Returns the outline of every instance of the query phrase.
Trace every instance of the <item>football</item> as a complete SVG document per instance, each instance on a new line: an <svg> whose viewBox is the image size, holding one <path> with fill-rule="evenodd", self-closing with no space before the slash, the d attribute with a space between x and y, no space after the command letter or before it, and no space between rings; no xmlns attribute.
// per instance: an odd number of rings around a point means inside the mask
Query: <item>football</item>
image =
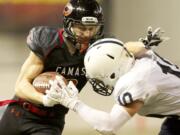
<svg viewBox="0 0 180 135"><path fill-rule="evenodd" d="M64 78L65 79L63 79L66 84L67 84L67 81L63 76L56 72L45 72L40 74L33 80L32 84L37 91L41 93L45 94L45 91L49 89L50 89L51 85L49 83L50 80L54 81L53 80L55 79L56 75L61 76Z"/></svg>

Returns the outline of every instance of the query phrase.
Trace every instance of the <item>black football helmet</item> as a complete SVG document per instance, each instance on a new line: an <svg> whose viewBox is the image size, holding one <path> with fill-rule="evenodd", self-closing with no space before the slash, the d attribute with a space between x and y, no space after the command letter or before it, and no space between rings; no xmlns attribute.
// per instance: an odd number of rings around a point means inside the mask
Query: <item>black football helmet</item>
<svg viewBox="0 0 180 135"><path fill-rule="evenodd" d="M72 31L71 28L73 24L73 23L77 23L85 25L95 25L100 26L100 28L98 32L93 36L92 41L93 41L102 37L103 35L103 29L104 25L103 12L101 7L96 0L70 0L66 5L63 12L63 24L64 30L66 33L67 38L69 38L72 42L76 43L76 39L75 35Z"/></svg>

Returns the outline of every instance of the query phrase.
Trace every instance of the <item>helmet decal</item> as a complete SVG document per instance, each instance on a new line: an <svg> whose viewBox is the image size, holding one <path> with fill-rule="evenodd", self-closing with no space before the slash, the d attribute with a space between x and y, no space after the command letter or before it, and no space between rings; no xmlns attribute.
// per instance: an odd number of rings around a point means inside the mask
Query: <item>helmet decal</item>
<svg viewBox="0 0 180 135"><path fill-rule="evenodd" d="M97 25L98 23L98 19L95 17L82 17L82 24L87 25Z"/></svg>
<svg viewBox="0 0 180 135"><path fill-rule="evenodd" d="M73 9L72 4L70 3L68 3L65 7L63 11L63 15L66 16L68 16L72 13Z"/></svg>

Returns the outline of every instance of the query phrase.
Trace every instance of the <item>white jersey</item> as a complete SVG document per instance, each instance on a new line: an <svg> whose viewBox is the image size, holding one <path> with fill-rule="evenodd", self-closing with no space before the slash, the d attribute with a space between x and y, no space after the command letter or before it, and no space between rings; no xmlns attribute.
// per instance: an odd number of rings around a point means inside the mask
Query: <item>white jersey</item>
<svg viewBox="0 0 180 135"><path fill-rule="evenodd" d="M180 116L180 71L177 66L162 58L153 52L149 50L147 57L144 57L135 61L135 64L132 69L118 80L115 86L114 92L114 96L117 102L122 105L126 105L136 100L140 100L144 102L143 106L138 113L141 115L146 116L166 116L171 115Z"/></svg>

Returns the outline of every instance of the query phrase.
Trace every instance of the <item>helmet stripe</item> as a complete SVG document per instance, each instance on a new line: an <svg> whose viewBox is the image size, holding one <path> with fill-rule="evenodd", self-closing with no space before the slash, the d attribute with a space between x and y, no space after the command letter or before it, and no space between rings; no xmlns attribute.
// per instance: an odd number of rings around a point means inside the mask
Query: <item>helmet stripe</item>
<svg viewBox="0 0 180 135"><path fill-rule="evenodd" d="M96 46L100 44L109 43L117 44L118 45L122 46L130 57L133 57L131 54L123 44L123 43L116 41L112 39L106 40L104 40L100 39L103 41L98 42L98 41L93 44L89 47L87 51L91 49L91 48Z"/></svg>

